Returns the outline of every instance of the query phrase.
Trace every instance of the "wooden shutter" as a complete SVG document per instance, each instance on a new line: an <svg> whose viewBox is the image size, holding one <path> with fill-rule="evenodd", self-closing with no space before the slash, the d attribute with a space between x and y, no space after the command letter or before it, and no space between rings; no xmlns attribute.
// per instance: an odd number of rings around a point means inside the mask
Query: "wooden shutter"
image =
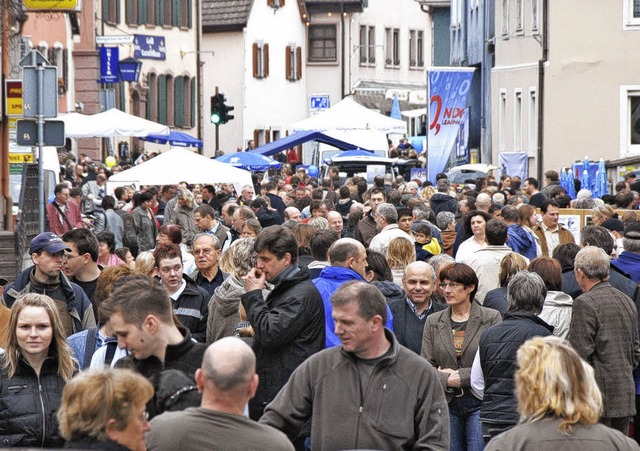
<svg viewBox="0 0 640 451"><path fill-rule="evenodd" d="M292 49L291 45L286 47L285 60L285 74L286 80L290 80L293 78L294 74L292 73L291 62L291 57Z"/></svg>
<svg viewBox="0 0 640 451"><path fill-rule="evenodd" d="M296 69L295 67L296 73L296 80L301 80L302 76L302 48L303 47L299 46L296 49Z"/></svg>
<svg viewBox="0 0 640 451"><path fill-rule="evenodd" d="M263 46L263 77L266 78L269 76L269 45L270 44L266 43Z"/></svg>
<svg viewBox="0 0 640 451"><path fill-rule="evenodd" d="M284 7L285 3L285 0L280 0L280 7Z"/></svg>
<svg viewBox="0 0 640 451"><path fill-rule="evenodd" d="M267 6L273 7L274 5L274 0L267 0Z"/></svg>
<svg viewBox="0 0 640 451"><path fill-rule="evenodd" d="M269 128L265 130L265 144L270 143L271 141L271 129Z"/></svg>
<svg viewBox="0 0 640 451"><path fill-rule="evenodd" d="M260 132L258 129L254 129L253 134L253 139L254 143L256 146L257 147L262 144L259 143L259 140Z"/></svg>
<svg viewBox="0 0 640 451"><path fill-rule="evenodd" d="M254 43L252 47L252 51L253 71L253 76L254 78L258 78L259 74L258 61L258 56L259 48L257 43Z"/></svg>

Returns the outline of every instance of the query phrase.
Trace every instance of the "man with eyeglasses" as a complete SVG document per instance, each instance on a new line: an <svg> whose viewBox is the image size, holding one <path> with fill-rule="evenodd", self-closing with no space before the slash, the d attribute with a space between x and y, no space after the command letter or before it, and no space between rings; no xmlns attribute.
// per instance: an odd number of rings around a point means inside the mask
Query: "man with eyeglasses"
<svg viewBox="0 0 640 451"><path fill-rule="evenodd" d="M95 326L96 324L91 302L80 286L72 282L61 272L67 256L71 251L58 235L50 232L46 232L36 236L30 243L29 252L34 266L27 269L18 274L16 280L5 288L2 300L3 304L11 308L17 297L23 294L30 293L45 294L53 299L57 306L64 326L66 337L78 332Z"/></svg>
<svg viewBox="0 0 640 451"><path fill-rule="evenodd" d="M189 274L190 278L200 287L207 291L210 297L214 294L216 288L219 287L229 275L220 270L218 263L221 254L220 243L217 237L213 235L203 233L198 235L194 238L192 254L194 255L197 269Z"/></svg>
<svg viewBox="0 0 640 451"><path fill-rule="evenodd" d="M395 299L389 302L389 307L393 315L393 329L399 343L417 353L421 354L423 332L427 317L431 314L445 309L446 305L435 300L432 296L436 289L436 272L431 265L422 261L417 261L408 265L405 269L402 281L402 288L406 295L404 299Z"/></svg>
<svg viewBox="0 0 640 451"><path fill-rule="evenodd" d="M64 182L55 186L54 191L55 199L46 205L46 210L50 231L60 236L73 229L84 228L84 225L80 211L80 207L73 200L69 201L70 195L70 189Z"/></svg>

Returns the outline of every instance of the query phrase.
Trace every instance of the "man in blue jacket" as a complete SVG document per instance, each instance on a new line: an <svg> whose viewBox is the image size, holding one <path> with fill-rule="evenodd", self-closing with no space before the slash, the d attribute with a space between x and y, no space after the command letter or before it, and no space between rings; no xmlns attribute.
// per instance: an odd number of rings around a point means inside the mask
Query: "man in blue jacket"
<svg viewBox="0 0 640 451"><path fill-rule="evenodd" d="M331 266L324 268L318 277L312 281L320 293L324 302L326 344L327 348L335 346L341 343L335 332L334 322L331 316L332 311L331 296L341 285L348 281L365 281L364 277L367 260L366 248L358 241L350 238L342 238L332 244L328 252L329 261ZM393 317L387 305L387 321L385 326L393 332Z"/></svg>

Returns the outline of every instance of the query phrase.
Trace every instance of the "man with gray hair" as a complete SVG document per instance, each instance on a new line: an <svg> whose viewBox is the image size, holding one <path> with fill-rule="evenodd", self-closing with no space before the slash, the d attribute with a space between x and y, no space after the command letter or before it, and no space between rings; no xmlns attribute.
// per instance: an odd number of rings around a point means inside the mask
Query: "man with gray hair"
<svg viewBox="0 0 640 451"><path fill-rule="evenodd" d="M436 272L431 265L422 261L416 261L408 265L405 269L402 280L402 287L406 295L404 299L395 299L389 302L389 307L393 315L393 329L399 343L417 353L421 354L423 332L427 317L431 314L445 309L446 305L435 300L432 296L436 288Z"/></svg>
<svg viewBox="0 0 640 451"><path fill-rule="evenodd" d="M451 182L446 178L441 178L436 183L437 192L433 195L429 201L431 209L433 210L436 215L443 211L448 211L455 214L457 211L457 202L449 193L451 186Z"/></svg>
<svg viewBox="0 0 640 451"><path fill-rule="evenodd" d="M261 448L273 450L294 450L293 445L284 434L270 427L253 421L245 417L243 413L248 400L255 394L259 381L256 372L256 358L250 347L239 338L227 337L219 340L210 345L205 352L201 367L195 373L197 388L202 394L201 407L191 407L181 411L167 412L155 417L151 422L151 429L145 438L149 450L168 451L183 448L191 450L208 450L222 447L226 450L244 450L259 443Z"/></svg>
<svg viewBox="0 0 640 451"><path fill-rule="evenodd" d="M318 450L351 449L383 449L388 450L413 449L449 450L449 415L445 396L435 370L427 361L399 344L393 333L384 327L386 320L386 299L376 287L365 282L351 281L342 285L331 298L335 332L343 344L319 352L305 360L291 376L287 383L267 407L260 421L284 432L292 439L297 437L301 428L311 419L311 449Z"/></svg>
<svg viewBox="0 0 640 451"><path fill-rule="evenodd" d="M516 367L516 354L519 347L527 340L536 336L547 336L552 334L554 328L538 317L543 307L547 291L544 281L538 274L525 271L520 271L512 277L508 287L509 306L502 322L491 327L483 332L480 338L478 351L471 370L471 386L473 391L483 397L480 419L482 423L485 440L515 426L520 419L517 409L517 402L514 389L514 378Z"/></svg>
<svg viewBox="0 0 640 451"><path fill-rule="evenodd" d="M376 222L379 233L373 237L369 246L369 249L387 255L387 251L389 244L394 238L403 237L407 239L413 243L413 239L405 232L400 229L397 223L398 221L398 214L396 209L391 203L383 203L378 206L377 210L374 214L374 218Z"/></svg>
<svg viewBox="0 0 640 451"><path fill-rule="evenodd" d="M604 405L601 420L604 424L627 434L630 418L636 413L633 371L640 361L640 341L638 333L638 321L636 307L631 299L609 283L609 256L600 247L588 246L579 251L575 258L574 269L577 281L584 293L574 300L569 340L580 356L593 366L597 383L602 393Z"/></svg>

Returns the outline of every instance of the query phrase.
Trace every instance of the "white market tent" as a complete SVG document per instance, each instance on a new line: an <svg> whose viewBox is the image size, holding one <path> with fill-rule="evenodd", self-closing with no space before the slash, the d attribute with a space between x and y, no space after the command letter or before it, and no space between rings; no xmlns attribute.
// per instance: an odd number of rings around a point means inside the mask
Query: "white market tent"
<svg viewBox="0 0 640 451"><path fill-rule="evenodd" d="M180 182L212 184L219 183L232 183L239 194L243 186L252 184L251 172L233 167L229 164L219 162L181 147L175 147L145 162L110 177L108 182L113 185L120 186L127 184L152 185L163 185L176 184Z"/></svg>
<svg viewBox="0 0 640 451"><path fill-rule="evenodd" d="M129 137L145 137L150 134L159 135L169 135L170 131L170 127L126 113L114 108L104 112L92 115L86 115L78 113L71 113L58 116L56 119L61 120L65 123L65 136L68 138L92 138Z"/></svg>
<svg viewBox="0 0 640 451"><path fill-rule="evenodd" d="M359 104L351 98L347 97L328 109L316 115L292 124L289 129L294 132L312 130L318 131L335 130L373 130L388 133L398 133L402 134L407 132L407 124L402 120L394 119L369 109Z"/></svg>

